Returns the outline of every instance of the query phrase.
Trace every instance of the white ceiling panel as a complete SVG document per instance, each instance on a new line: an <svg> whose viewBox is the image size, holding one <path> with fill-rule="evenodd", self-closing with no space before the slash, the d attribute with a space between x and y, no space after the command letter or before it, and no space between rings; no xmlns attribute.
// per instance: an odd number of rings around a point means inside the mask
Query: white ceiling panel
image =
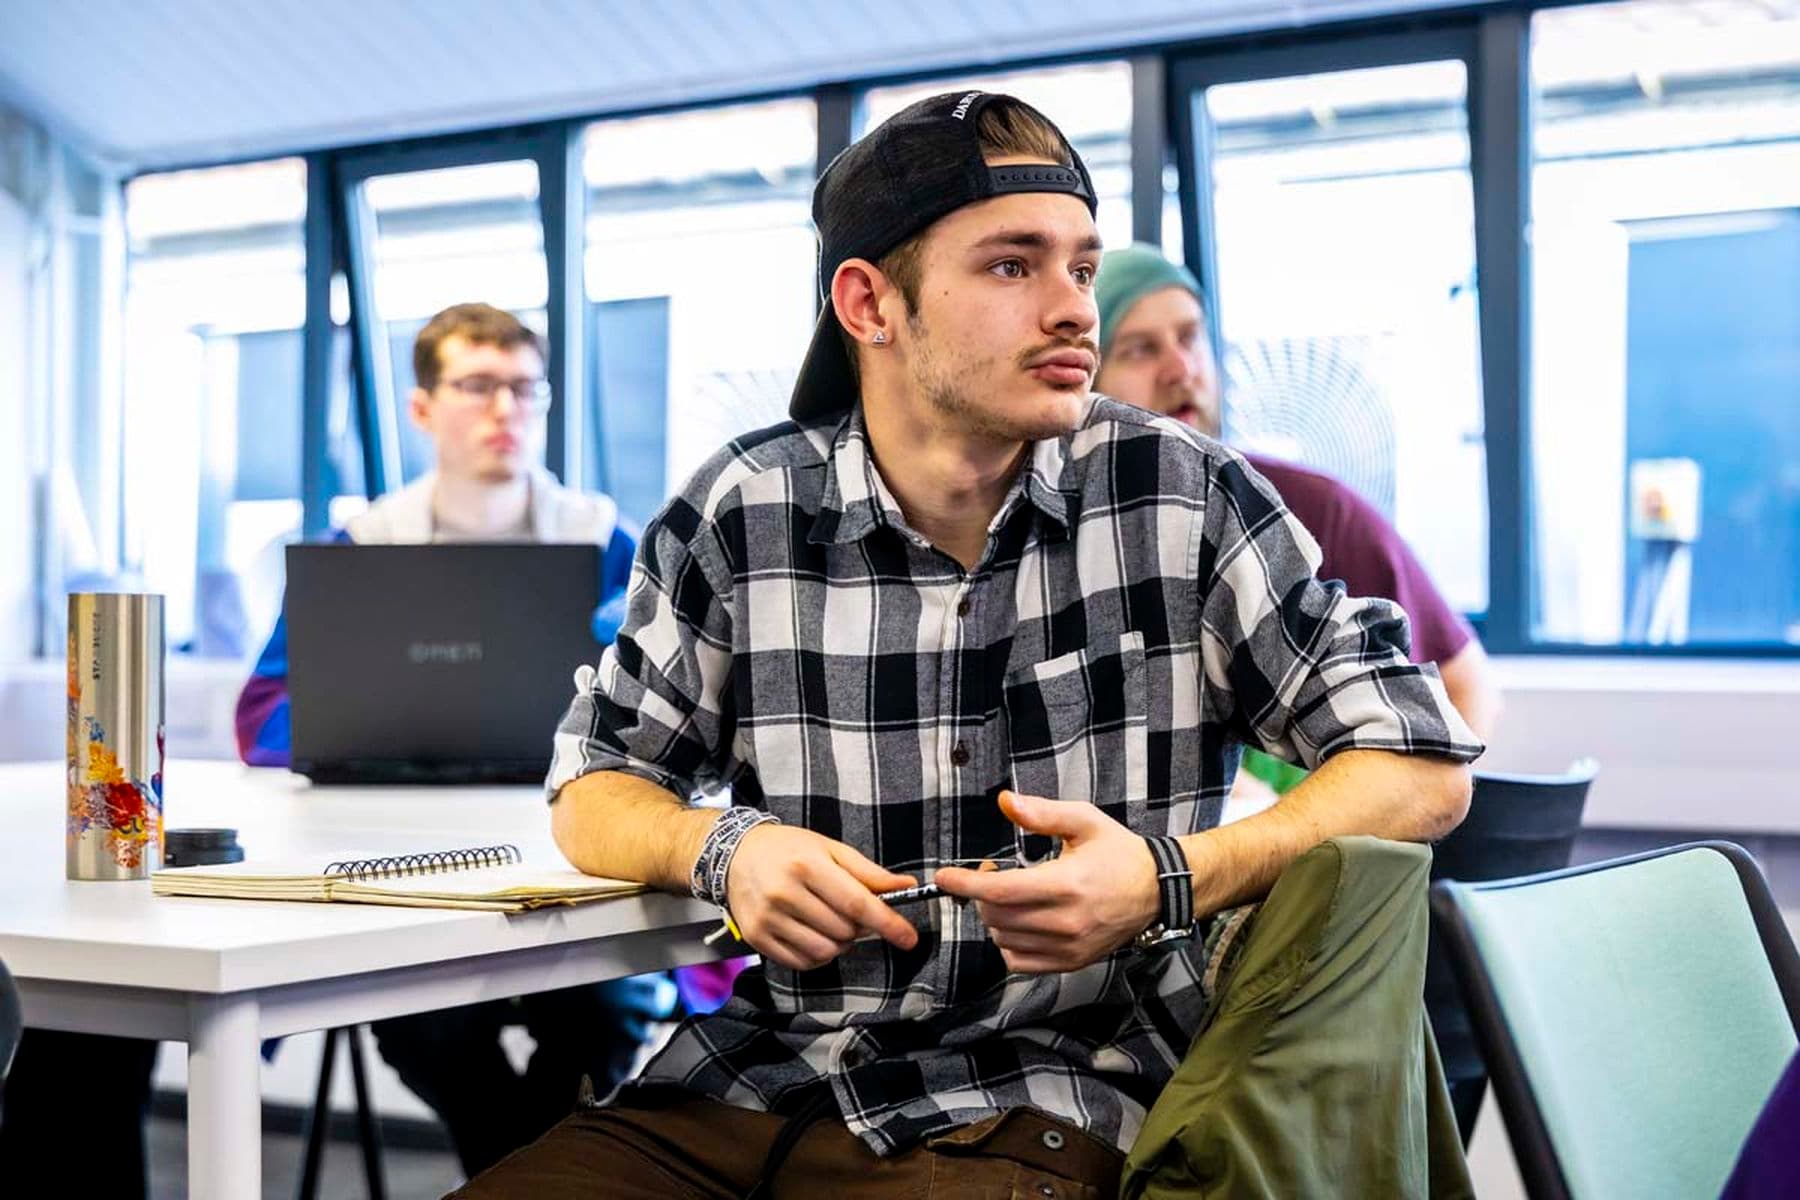
<svg viewBox="0 0 1800 1200"><path fill-rule="evenodd" d="M902 4L807 0L510 0L240 0L0 0L0 98L93 153L130 168L213 161L802 87L826 82L1325 22L1376 13L1446 7L1460 0L915 0Z"/></svg>

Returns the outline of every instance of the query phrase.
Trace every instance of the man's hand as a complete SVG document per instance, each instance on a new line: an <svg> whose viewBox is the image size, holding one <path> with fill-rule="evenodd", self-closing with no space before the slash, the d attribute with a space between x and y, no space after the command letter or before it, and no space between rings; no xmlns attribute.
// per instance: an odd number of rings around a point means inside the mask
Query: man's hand
<svg viewBox="0 0 1800 1200"><path fill-rule="evenodd" d="M917 930L891 908L877 899L874 893L914 886L915 878L887 871L847 845L802 828L765 822L746 833L732 858L726 884L728 908L745 941L765 957L794 970L816 969L846 952L852 942L867 934L878 935L903 950L917 944Z"/></svg>
<svg viewBox="0 0 1800 1200"><path fill-rule="evenodd" d="M1153 923L1161 908L1154 858L1144 840L1088 802L1052 800L1003 791L999 801L1008 818L1025 831L1061 837L1064 849L1054 860L1027 868L1003 871L942 867L934 878L946 893L977 900L981 916L1010 971L1026 973L1070 972L1105 957Z"/></svg>

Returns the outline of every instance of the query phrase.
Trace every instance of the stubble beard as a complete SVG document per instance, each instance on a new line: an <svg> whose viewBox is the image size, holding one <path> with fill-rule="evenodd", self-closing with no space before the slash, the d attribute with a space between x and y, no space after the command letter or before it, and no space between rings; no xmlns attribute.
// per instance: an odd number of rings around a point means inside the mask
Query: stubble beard
<svg viewBox="0 0 1800 1200"><path fill-rule="evenodd" d="M946 425L968 435L997 441L1034 442L1071 433L1085 407L1086 393L1080 399L1084 402L1073 406L1073 416L1049 413L1021 418L982 404L962 381L988 375L1000 356L973 361L955 356L940 357L922 317L916 312L907 316L913 349L913 384L932 412Z"/></svg>
<svg viewBox="0 0 1800 1200"><path fill-rule="evenodd" d="M1215 397L1210 403L1199 388L1188 382L1183 382L1161 390L1158 396L1158 411L1166 415L1174 415L1191 405L1192 411L1180 419L1203 434L1216 439L1220 437L1220 415Z"/></svg>

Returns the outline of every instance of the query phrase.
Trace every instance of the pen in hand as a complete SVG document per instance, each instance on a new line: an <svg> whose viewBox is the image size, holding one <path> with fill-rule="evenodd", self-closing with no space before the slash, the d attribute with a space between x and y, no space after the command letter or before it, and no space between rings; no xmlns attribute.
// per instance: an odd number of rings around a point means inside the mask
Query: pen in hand
<svg viewBox="0 0 1800 1200"><path fill-rule="evenodd" d="M885 904L894 905L906 904L935 899L945 894L937 883L926 883L910 887L876 894L876 898ZM720 927L704 937L703 944L713 946L728 937L741 944L747 945L734 921L727 913ZM1003 870L1012 869L1021 865L1015 862L996 861L993 869Z"/></svg>
<svg viewBox="0 0 1800 1200"><path fill-rule="evenodd" d="M945 894L938 883L933 882L879 894L876 898L889 905L900 904L933 899ZM1020 865L1016 862L988 860L993 863L993 869L998 870L1012 869Z"/></svg>
<svg viewBox="0 0 1800 1200"><path fill-rule="evenodd" d="M892 905L932 899L943 893L937 884L925 884L875 895L883 903ZM715 946L728 937L741 945L748 945L732 918L726 914L720 927L703 937L703 945Z"/></svg>
<svg viewBox="0 0 1800 1200"><path fill-rule="evenodd" d="M883 893L877 893L876 898L885 904L894 905L924 900L933 899L943 894L941 888L934 882Z"/></svg>

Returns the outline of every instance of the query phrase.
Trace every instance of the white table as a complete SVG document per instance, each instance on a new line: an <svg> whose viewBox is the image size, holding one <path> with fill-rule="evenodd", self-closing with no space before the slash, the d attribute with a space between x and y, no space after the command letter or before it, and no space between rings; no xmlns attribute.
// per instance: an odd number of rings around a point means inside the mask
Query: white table
<svg viewBox="0 0 1800 1200"><path fill-rule="evenodd" d="M608 979L716 958L700 941L717 923L716 909L688 898L654 894L519 915L334 903L252 902L151 896L148 884L65 881L63 770L61 763L0 765L0 957L20 981L27 1026L187 1042L188 1048L188 1159L191 1196L204 1200L261 1194L259 1047L261 1039ZM535 788L314 788L295 775L222 763L174 762L166 768L166 820L170 827L235 826L248 856L273 858L398 853L502 842L517 844L529 861L558 863L541 791Z"/></svg>

